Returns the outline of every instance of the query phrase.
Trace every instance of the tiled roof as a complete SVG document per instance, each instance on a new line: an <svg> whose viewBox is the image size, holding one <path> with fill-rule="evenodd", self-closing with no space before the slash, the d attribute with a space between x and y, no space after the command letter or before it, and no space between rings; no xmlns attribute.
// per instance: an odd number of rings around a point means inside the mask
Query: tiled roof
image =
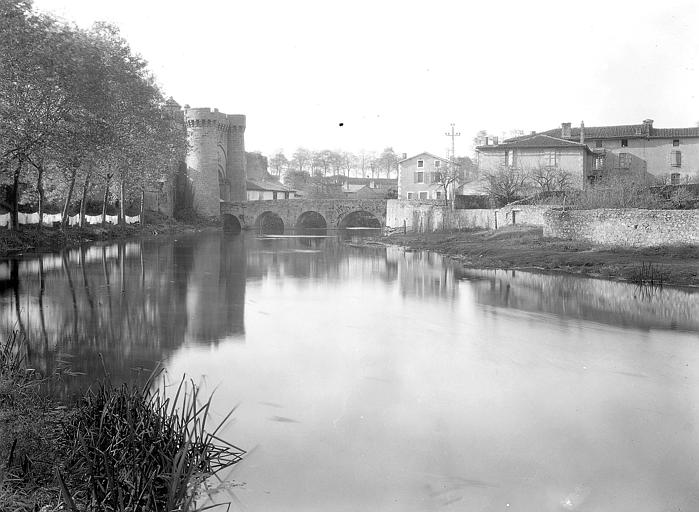
<svg viewBox="0 0 699 512"><path fill-rule="evenodd" d="M398 162L399 164L406 161L411 160L418 157L425 156L435 159L440 160L444 162L449 163L449 160L435 155L431 153L427 152L422 152L411 157L403 159Z"/></svg>
<svg viewBox="0 0 699 512"><path fill-rule="evenodd" d="M509 139L498 145L492 145L478 146L477 150L498 150L510 148L529 147L547 148L570 147L577 147L589 150L589 148L584 144L560 138L545 134L537 134Z"/></svg>
<svg viewBox="0 0 699 512"><path fill-rule="evenodd" d="M699 127L692 127L688 128L653 128L651 133L651 137L673 138L676 137L699 137Z"/></svg>
<svg viewBox="0 0 699 512"><path fill-rule="evenodd" d="M284 185L280 183L271 181L255 180L246 180L246 188L249 190L260 190L264 191L287 192L293 192L293 189Z"/></svg>
<svg viewBox="0 0 699 512"><path fill-rule="evenodd" d="M633 124L631 125L599 126L585 126L584 131L585 135L585 139L613 139L642 137L659 138L690 137L699 137L699 127L679 128L656 128L651 126L649 135L645 130L646 126L643 124ZM537 133L560 138L562 137L562 131L560 127ZM565 138L568 140L580 141L580 127L571 127L571 136ZM507 143L523 139L531 136L527 135L508 139L503 142Z"/></svg>

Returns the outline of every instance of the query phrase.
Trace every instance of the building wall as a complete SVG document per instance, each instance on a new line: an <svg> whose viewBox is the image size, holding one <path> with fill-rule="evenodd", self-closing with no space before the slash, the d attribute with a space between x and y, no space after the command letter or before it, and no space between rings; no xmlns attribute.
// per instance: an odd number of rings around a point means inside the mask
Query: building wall
<svg viewBox="0 0 699 512"><path fill-rule="evenodd" d="M271 200L275 199L274 196L274 191L251 190L247 190L247 200L253 201L260 200ZM278 193L278 197L283 198L284 193Z"/></svg>
<svg viewBox="0 0 699 512"><path fill-rule="evenodd" d="M495 172L507 165L505 153L506 149L514 152L514 166L526 171L549 165L548 152L556 152L557 167L570 173L573 187L577 189L584 189L585 178L592 167L593 158L584 148L553 148L549 149L531 148L504 148L488 150L478 152L478 167L480 172Z"/></svg>
<svg viewBox="0 0 699 512"><path fill-rule="evenodd" d="M430 232L457 229L495 229L495 210L485 209L453 210L442 201L410 201L397 199L399 200L388 200L386 210L386 228L399 231L404 229L408 232Z"/></svg>
<svg viewBox="0 0 699 512"><path fill-rule="evenodd" d="M662 179L673 173L679 173L681 182L685 184L685 180L696 181L699 176L699 138L678 138L681 144L677 147L673 147L673 138L628 138L628 147L621 147L621 139L601 139L601 148L597 146L597 139L587 139L586 143L594 150L604 149L605 157L603 171L608 174L623 172L619 167L619 153L626 153L631 155L631 167L628 171L637 174L649 173L653 178ZM671 165L670 155L673 150L681 150L681 167L675 167Z"/></svg>
<svg viewBox="0 0 699 512"><path fill-rule="evenodd" d="M433 156L422 154L404 161L399 164L398 193L398 199L408 199L408 194L411 194L413 199L419 199L420 192L427 192L427 199L437 199L437 192L444 196L444 190L442 186L431 182L432 173L447 170L448 162L441 159L436 159ZM417 183L415 180L415 174L418 170L417 163L419 159L424 161L423 175L424 179L424 183ZM435 167L435 160L440 162L440 167Z"/></svg>
<svg viewBox="0 0 699 512"><path fill-rule="evenodd" d="M552 209L545 213L544 236L576 240L584 240L601 244L629 246L647 246L699 244L699 210L659 210L625 209L570 210Z"/></svg>

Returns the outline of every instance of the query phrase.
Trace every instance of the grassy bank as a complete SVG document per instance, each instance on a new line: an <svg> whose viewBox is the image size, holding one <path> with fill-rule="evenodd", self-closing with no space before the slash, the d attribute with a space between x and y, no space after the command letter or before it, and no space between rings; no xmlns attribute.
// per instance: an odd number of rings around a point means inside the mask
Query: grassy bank
<svg viewBox="0 0 699 512"><path fill-rule="evenodd" d="M219 226L215 223L194 218L185 222L158 216L150 216L143 225L116 225L73 227L67 227L63 230L45 226L40 229L36 225L23 226L17 231L12 231L5 228L0 228L0 257L21 253L52 252L90 242L152 237L164 234L171 234L197 231Z"/></svg>
<svg viewBox="0 0 699 512"><path fill-rule="evenodd" d="M242 450L219 439L216 434L221 425L206 425L210 402L199 397L195 386L182 383L171 398L167 398L162 390L151 386L152 379L143 387L127 386L114 387L107 381L100 383L77 403L68 406L61 404L44 392L46 381L28 369L22 356L24 344L16 338L0 344L0 511L34 512L69 511L195 511L197 492L208 478L242 460Z"/></svg>
<svg viewBox="0 0 699 512"><path fill-rule="evenodd" d="M668 285L699 287L699 246L637 248L609 247L586 242L544 238L541 228L518 226L509 226L496 231L480 230L446 233L410 234L394 234L380 239L385 243L400 245L412 250L430 250L451 256L467 267L480 268L524 269L571 272L597 277L634 281L654 279Z"/></svg>

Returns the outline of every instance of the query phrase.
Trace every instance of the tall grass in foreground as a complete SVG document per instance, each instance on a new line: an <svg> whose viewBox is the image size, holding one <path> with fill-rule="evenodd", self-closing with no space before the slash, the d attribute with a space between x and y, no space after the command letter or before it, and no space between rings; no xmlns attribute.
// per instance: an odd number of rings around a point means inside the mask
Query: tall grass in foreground
<svg viewBox="0 0 699 512"><path fill-rule="evenodd" d="M0 512L10 511L131 512L192 512L214 507L197 508L197 496L211 477L239 462L245 454L243 450L221 439L218 434L233 412L212 428L206 423L210 416L211 397L203 401L197 386L182 379L174 395L170 399L163 388L152 386L159 373L154 372L143 387L132 385L112 386L108 378L91 390L75 406L67 407L41 395L35 373L26 368L23 346L27 341L14 335L0 343Z"/></svg>
<svg viewBox="0 0 699 512"><path fill-rule="evenodd" d="M210 432L206 431L212 397L201 403L197 386L181 380L174 398L166 398L164 389L151 387L153 375L142 388L126 385L114 389L107 381L85 395L76 419L74 445L71 461L73 475L84 475L86 486L80 491L89 493L89 502L99 510L126 512L141 510L171 512L184 512L196 510L197 492L206 480L240 461L245 452L216 435L231 415L233 410ZM70 508L70 490L62 484L64 498Z"/></svg>

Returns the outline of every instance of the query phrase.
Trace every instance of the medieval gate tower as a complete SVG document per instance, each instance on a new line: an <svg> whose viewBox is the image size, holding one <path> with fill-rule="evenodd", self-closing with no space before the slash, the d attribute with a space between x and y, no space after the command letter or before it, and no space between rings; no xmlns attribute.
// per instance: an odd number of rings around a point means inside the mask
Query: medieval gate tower
<svg viewBox="0 0 699 512"><path fill-rule="evenodd" d="M196 212L205 217L220 218L220 201L243 201L247 200L246 181L246 157L244 143L244 134L246 126L246 115L227 115L215 109L203 108L190 108L184 107L184 120L187 132L188 148L186 156L187 177L191 187L193 206Z"/></svg>

